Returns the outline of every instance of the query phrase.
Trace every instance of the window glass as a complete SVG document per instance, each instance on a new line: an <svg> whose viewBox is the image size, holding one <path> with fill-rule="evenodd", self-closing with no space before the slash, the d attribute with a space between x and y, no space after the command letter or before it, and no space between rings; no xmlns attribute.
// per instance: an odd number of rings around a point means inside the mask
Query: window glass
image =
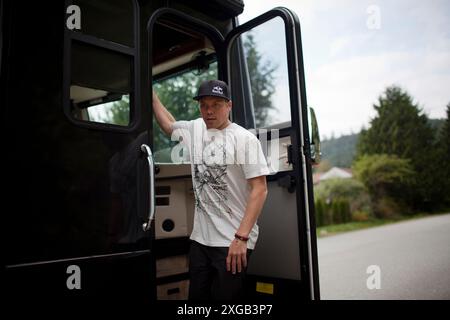
<svg viewBox="0 0 450 320"><path fill-rule="evenodd" d="M164 80L158 81L154 84L153 88L158 95L161 101L171 114L178 120L193 120L201 117L198 102L192 99L197 93L199 85L206 80L217 79L218 75L217 62L214 62L209 65L209 69L201 73L194 71L189 71ZM160 163L171 163L171 149L179 142L173 141L163 133L155 119L153 119L153 135L154 139L153 143L155 154L155 162Z"/></svg>
<svg viewBox="0 0 450 320"><path fill-rule="evenodd" d="M117 101L113 102L109 102L93 106L87 109L88 113L89 120L94 122L105 123L110 123L125 126L129 125L129 95L121 95L121 99Z"/></svg>
<svg viewBox="0 0 450 320"><path fill-rule="evenodd" d="M73 41L72 45L70 99L71 114L75 119L80 120L126 126L130 124L131 106L130 102L133 97L131 92L132 82L132 57L109 50Z"/></svg>
<svg viewBox="0 0 450 320"><path fill-rule="evenodd" d="M163 16L158 18L152 30L152 64L153 88L164 105L176 120L193 120L201 117L198 102L193 99L200 85L204 80L218 79L218 64L214 45L208 37L203 33L180 24L172 16ZM171 155L172 149L179 141L173 141L163 133L155 119L153 119L153 146L156 163L172 163ZM188 155L183 154L184 161L189 161Z"/></svg>
<svg viewBox="0 0 450 320"><path fill-rule="evenodd" d="M285 31L285 23L280 17L276 17L263 24L256 27L249 31L245 32L236 38L231 46L242 45L247 64L253 104L253 108L256 128L263 128L276 125L278 126L291 120L288 70Z"/></svg>

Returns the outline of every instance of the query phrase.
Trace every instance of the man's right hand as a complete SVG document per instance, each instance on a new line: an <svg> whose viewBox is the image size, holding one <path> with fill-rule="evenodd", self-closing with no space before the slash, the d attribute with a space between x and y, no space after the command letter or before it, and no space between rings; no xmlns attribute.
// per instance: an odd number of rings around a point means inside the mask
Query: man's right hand
<svg viewBox="0 0 450 320"><path fill-rule="evenodd" d="M152 90L152 106L155 117L160 127L165 133L166 135L171 136L173 130L172 128L172 124L176 121L174 117L172 115L164 106L159 99L159 98L154 90Z"/></svg>

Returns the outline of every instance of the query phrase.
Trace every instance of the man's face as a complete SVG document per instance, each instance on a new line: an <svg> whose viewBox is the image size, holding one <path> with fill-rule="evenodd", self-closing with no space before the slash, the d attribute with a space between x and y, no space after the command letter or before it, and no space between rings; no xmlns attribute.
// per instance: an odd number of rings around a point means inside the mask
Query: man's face
<svg viewBox="0 0 450 320"><path fill-rule="evenodd" d="M199 100L202 117L208 129L214 128L220 130L224 128L228 125L229 114L231 110L232 105L231 101L228 101L222 98L211 96L207 96L209 97L204 97Z"/></svg>

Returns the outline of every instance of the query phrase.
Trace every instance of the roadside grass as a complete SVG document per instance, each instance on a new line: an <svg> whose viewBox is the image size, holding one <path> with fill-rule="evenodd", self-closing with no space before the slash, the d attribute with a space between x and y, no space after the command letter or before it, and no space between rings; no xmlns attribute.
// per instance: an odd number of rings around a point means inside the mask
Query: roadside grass
<svg viewBox="0 0 450 320"><path fill-rule="evenodd" d="M407 216L399 216L394 218L384 219L370 219L366 221L354 222L339 224L330 225L318 227L316 230L317 237L324 237L334 235L341 233L376 227L384 225L398 222L426 217L433 216L437 214L418 213L413 215Z"/></svg>

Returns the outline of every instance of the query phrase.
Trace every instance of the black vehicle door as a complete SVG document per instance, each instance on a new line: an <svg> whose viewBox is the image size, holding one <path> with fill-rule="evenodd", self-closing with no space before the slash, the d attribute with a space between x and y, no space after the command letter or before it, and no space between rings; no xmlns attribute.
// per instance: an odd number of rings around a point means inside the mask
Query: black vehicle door
<svg viewBox="0 0 450 320"><path fill-rule="evenodd" d="M311 162L305 82L299 21L296 15L288 9L279 7L267 12L240 26L228 34L225 40L226 60L226 76L229 81L234 101L239 101L243 106L235 106L235 121L258 134L272 169L273 174L267 178L269 191L265 206L258 222L260 227L260 237L249 268L249 273L255 284L256 291L261 295L274 294L285 296L299 295L308 299L319 299L318 271L311 169Z"/></svg>
<svg viewBox="0 0 450 320"><path fill-rule="evenodd" d="M6 216L8 245L6 255L7 287L10 295L31 296L36 298L69 296L90 297L139 297L150 299L154 294L154 271L151 255L151 231L142 227L148 221L150 177L146 154L141 146L148 143L146 111L141 104L139 90L139 11L137 1L102 0L98 1L79 1L30 5L25 11L19 2L8 6L8 14L13 16L9 44L6 97L4 106L8 120L6 130L10 132L7 147L5 182L9 185L4 205L12 210ZM30 25L39 25L43 32L30 36Z"/></svg>

